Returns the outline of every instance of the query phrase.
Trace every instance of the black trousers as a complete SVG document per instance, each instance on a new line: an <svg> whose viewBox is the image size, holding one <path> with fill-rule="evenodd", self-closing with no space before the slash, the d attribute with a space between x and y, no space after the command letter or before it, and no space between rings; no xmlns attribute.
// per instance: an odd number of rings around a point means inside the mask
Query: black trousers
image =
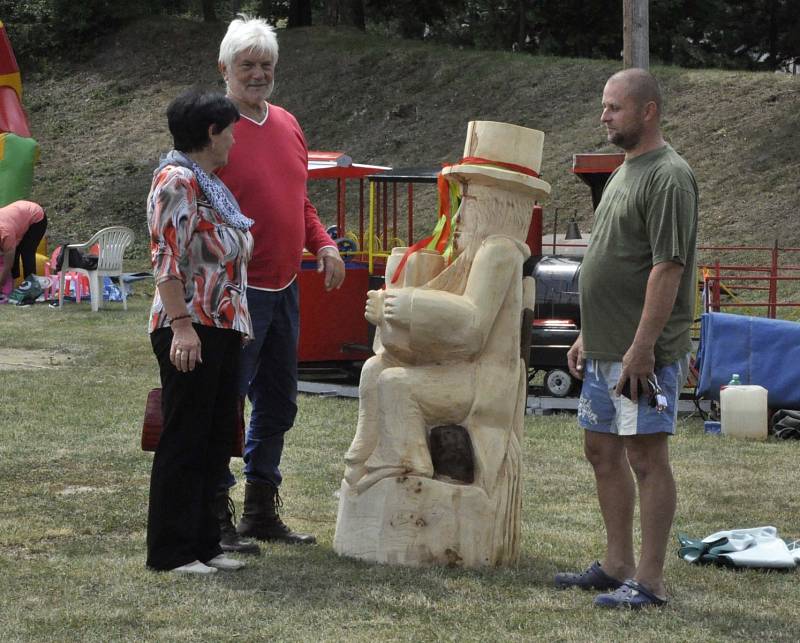
<svg viewBox="0 0 800 643"><path fill-rule="evenodd" d="M22 258L23 269L22 276L26 277L36 272L36 250L45 233L47 226L47 218L45 215L41 221L31 225L22 238L16 248L12 271L12 277L15 279L20 276L19 265L19 259Z"/></svg>
<svg viewBox="0 0 800 643"><path fill-rule="evenodd" d="M173 331L167 327L151 333L151 343L159 364L162 389L163 431L154 457L151 476L147 532L147 566L158 570L167 570L198 560L206 562L221 553L219 525L213 511L213 499L231 453L238 400L237 384L239 355L241 351L241 335L236 331L194 324L200 340L203 362L187 373L179 372L168 360Z"/></svg>

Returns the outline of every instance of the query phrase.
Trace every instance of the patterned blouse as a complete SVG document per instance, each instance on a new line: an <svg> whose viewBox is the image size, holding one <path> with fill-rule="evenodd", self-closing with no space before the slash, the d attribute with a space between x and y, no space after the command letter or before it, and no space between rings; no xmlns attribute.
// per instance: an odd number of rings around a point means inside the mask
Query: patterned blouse
<svg viewBox="0 0 800 643"><path fill-rule="evenodd" d="M167 165L155 176L147 203L148 225L151 241L151 255L156 286L171 279L178 279L183 283L187 310L191 315L194 323L239 331L246 337L252 337L252 327L246 299L247 263L252 254L253 240L249 232L227 225L207 201L190 169L174 165ZM164 310L157 288L150 314L149 331L169 326L169 319Z"/></svg>

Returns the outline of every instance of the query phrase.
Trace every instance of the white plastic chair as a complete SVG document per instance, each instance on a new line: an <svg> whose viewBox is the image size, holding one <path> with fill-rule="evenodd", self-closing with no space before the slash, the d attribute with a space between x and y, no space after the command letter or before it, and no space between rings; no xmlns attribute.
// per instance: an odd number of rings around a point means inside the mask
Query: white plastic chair
<svg viewBox="0 0 800 643"><path fill-rule="evenodd" d="M123 303L123 308L127 310L126 290L121 278L123 263L123 255L126 248L133 242L134 234L132 230L123 226L112 226L103 229L94 234L87 242L79 244L69 244L64 248L62 265L59 277L59 308L63 307L66 275L70 272L75 272L87 275L90 287L91 306L92 312L97 312L103 299L103 277L118 277ZM99 248L97 269L91 270L69 266L69 249L76 249L88 253L96 244Z"/></svg>

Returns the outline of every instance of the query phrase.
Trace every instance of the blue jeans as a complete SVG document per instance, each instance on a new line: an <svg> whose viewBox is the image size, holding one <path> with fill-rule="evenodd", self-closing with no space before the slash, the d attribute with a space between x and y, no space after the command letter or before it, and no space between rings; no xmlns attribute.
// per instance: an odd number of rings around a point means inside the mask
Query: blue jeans
<svg viewBox="0 0 800 643"><path fill-rule="evenodd" d="M245 477L247 481L281 485L282 478L279 468L284 442L284 435L293 425L297 411L297 350L299 330L299 298L297 280L281 291L266 291L247 288L248 307L253 322L254 338L242 350L240 361L239 391L250 398L252 410L246 436L243 456ZM228 489L236 483L229 466L222 487Z"/></svg>

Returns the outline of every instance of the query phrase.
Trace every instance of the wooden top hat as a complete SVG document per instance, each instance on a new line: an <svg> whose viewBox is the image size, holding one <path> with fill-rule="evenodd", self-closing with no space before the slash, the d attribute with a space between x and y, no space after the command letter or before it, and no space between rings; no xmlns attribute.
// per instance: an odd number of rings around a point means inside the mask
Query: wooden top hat
<svg viewBox="0 0 800 643"><path fill-rule="evenodd" d="M469 121L463 159L456 164L443 168L442 175L449 180L488 185L497 185L509 190L526 193L538 199L544 199L550 193L551 185L537 177L540 171L544 137L544 132L511 124L489 121ZM498 164L493 166L492 161Z"/></svg>

